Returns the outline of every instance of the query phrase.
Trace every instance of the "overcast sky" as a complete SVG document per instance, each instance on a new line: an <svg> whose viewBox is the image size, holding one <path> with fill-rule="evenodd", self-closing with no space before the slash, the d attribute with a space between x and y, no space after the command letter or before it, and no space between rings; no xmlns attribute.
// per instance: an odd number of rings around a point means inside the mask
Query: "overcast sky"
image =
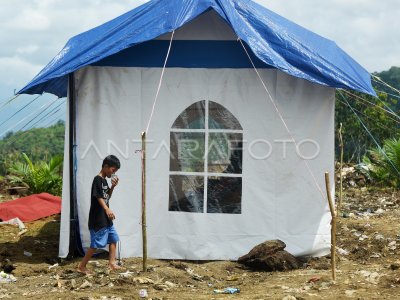
<svg viewBox="0 0 400 300"><path fill-rule="evenodd" d="M80 33L103 23L145 2L141 0L17 0L0 0L1 7L0 12L0 104L27 83L60 51L70 37ZM328 1L308 0L257 0L257 2L285 17L325 37L333 40L342 48L370 72L387 70L392 66L400 66L400 35L397 30L400 26L400 6L398 0L332 0Z"/></svg>

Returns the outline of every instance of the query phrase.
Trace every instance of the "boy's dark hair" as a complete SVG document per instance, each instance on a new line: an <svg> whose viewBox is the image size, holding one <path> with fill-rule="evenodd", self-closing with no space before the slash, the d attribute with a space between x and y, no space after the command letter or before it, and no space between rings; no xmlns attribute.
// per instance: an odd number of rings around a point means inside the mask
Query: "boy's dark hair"
<svg viewBox="0 0 400 300"><path fill-rule="evenodd" d="M119 169L120 169L120 161L116 156L112 155L108 155L103 161L102 166L103 168L106 164L107 165L110 167L115 167Z"/></svg>

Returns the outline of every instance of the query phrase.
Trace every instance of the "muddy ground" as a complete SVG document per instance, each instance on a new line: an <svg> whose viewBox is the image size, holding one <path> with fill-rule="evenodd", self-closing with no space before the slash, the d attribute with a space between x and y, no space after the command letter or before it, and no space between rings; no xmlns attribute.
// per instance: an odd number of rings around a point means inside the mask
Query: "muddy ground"
<svg viewBox="0 0 400 300"><path fill-rule="evenodd" d="M255 272L235 262L225 261L201 262L150 260L148 273L141 273L142 263L140 258L124 259L123 263L128 272L122 275L108 272L106 257L94 259L90 266L95 270L95 276L84 276L74 271L80 259L57 261L58 245L59 215L26 224L28 230L23 236L18 236L18 228L10 225L0 225L0 262L9 259L17 268L12 272L17 279L15 283L0 283L0 298L21 299L140 299L139 291L145 288L150 299L348 299L400 299L400 193L389 190L371 189L364 187L346 189L344 196L344 205L338 221L337 247L338 256L336 281L332 281L329 257L316 258L302 261L302 269L286 272ZM232 295L214 294L214 289L222 289L228 287L238 287L241 293ZM24 256L24 251L31 252L32 256Z"/></svg>

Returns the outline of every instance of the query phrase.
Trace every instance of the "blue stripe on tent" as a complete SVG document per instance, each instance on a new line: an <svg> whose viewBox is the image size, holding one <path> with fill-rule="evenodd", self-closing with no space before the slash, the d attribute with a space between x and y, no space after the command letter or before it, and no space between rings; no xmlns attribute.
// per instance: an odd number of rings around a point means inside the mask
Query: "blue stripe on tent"
<svg viewBox="0 0 400 300"><path fill-rule="evenodd" d="M200 68L253 68L239 41L229 41L177 40L172 42L172 46L169 58L168 57L167 67ZM91 65L96 66L131 67L163 67L170 40L153 40L126 49L97 62ZM272 68L260 60L247 48L257 68Z"/></svg>

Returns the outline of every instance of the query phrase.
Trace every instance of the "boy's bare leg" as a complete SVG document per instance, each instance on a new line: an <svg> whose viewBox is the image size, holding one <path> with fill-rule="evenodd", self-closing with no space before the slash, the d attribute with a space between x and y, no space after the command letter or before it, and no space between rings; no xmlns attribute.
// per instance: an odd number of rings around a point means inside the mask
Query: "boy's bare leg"
<svg viewBox="0 0 400 300"><path fill-rule="evenodd" d="M111 270L123 269L121 267L117 265L115 260L116 254L116 243L110 243L109 246L109 266Z"/></svg>
<svg viewBox="0 0 400 300"><path fill-rule="evenodd" d="M88 262L96 250L97 249L89 248L86 253L81 262L78 266L78 271L84 273L90 273L91 271L86 268L86 266Z"/></svg>

